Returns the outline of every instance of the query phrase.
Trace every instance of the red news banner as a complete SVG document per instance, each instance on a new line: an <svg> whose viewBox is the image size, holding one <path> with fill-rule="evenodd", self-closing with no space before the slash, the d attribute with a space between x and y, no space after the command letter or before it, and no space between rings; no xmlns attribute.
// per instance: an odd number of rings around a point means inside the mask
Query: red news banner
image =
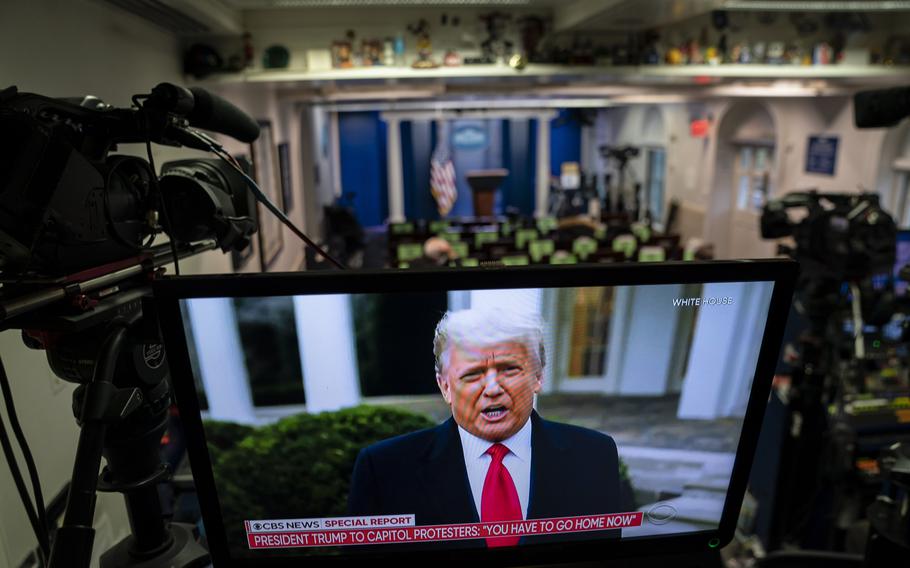
<svg viewBox="0 0 910 568"><path fill-rule="evenodd" d="M608 514L498 522L415 526L414 515L389 515L385 516L245 521L249 549L314 547L323 546L347 546L392 543L411 543L488 538L492 537L540 535L584 532L642 526L643 512Z"/></svg>

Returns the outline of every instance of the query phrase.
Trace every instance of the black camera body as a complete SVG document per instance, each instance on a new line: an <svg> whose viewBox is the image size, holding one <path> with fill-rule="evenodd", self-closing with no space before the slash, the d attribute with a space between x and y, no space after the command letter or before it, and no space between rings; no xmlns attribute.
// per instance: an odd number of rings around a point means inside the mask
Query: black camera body
<svg viewBox="0 0 910 568"><path fill-rule="evenodd" d="M783 249L801 262L803 274L807 277L845 281L855 281L880 273L891 273L894 264L897 228L893 218L880 207L878 195L872 193L850 194L808 192L793 192L779 199L771 200L764 206L760 222L762 238L769 239L792 236L797 244L795 250ZM806 216L797 222L791 222L788 211L803 208Z"/></svg>
<svg viewBox="0 0 910 568"><path fill-rule="evenodd" d="M138 157L110 154L117 144L152 142L174 146L193 145L188 122L178 106L175 113L152 94L140 108L116 109L91 96L80 99L55 99L17 91L14 86L0 92L0 267L6 279L33 276L60 276L140 255L163 230L179 243L213 237L223 250L244 248L257 228L255 201L242 176L218 159L186 160L164 166L160 181L147 160Z"/></svg>

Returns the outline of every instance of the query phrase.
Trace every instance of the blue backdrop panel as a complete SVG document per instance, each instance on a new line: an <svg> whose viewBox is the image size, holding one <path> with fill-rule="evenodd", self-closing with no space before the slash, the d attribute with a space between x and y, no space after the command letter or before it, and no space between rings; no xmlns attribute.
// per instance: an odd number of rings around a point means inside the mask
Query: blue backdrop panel
<svg viewBox="0 0 910 568"><path fill-rule="evenodd" d="M581 125L567 109L560 109L557 117L551 123L551 139L550 158L551 174L557 176L561 174L561 163L566 162L581 162Z"/></svg>
<svg viewBox="0 0 910 568"><path fill-rule="evenodd" d="M531 216L534 211L534 199L535 185L534 181L536 162L536 121L525 119L518 119L512 120L506 119L502 121L503 141L503 154L504 166L510 173L502 188L503 210L507 207L515 207L524 215Z"/></svg>
<svg viewBox="0 0 910 568"><path fill-rule="evenodd" d="M356 216L363 226L373 226L383 224L388 216L388 201L386 131L387 125L380 119L378 110L370 112L347 112L339 113L339 123L341 183L343 193L355 193L353 203Z"/></svg>
<svg viewBox="0 0 910 568"><path fill-rule="evenodd" d="M435 147L436 134L434 125L429 121L407 121L402 123L402 146L403 180L405 215L407 219L439 219L435 201L430 190L430 162L432 153Z"/></svg>

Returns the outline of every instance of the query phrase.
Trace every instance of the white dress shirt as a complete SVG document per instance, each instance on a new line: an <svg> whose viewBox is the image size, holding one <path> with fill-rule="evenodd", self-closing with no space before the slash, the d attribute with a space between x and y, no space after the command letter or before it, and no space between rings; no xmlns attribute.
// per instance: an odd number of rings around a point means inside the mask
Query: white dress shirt
<svg viewBox="0 0 910 568"><path fill-rule="evenodd" d="M514 482L520 503L523 519L527 519L527 514L530 490L531 460L531 422L530 417L521 429L514 435L500 443L506 446L510 451L502 460ZM485 452L495 444L475 436L459 426L459 430L468 478L478 517L480 520L482 494L485 478L493 458Z"/></svg>

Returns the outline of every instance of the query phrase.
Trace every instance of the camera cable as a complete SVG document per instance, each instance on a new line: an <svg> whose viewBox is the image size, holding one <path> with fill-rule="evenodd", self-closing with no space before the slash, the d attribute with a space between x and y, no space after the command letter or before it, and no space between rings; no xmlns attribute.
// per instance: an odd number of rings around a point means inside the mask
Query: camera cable
<svg viewBox="0 0 910 568"><path fill-rule="evenodd" d="M257 200L261 203L308 246L339 269L343 270L347 268L317 244L299 229L293 223L264 193L258 185L217 142L208 136L196 130L188 128L184 130L208 146L210 151L227 163L244 177L254 194Z"/></svg>
<svg viewBox="0 0 910 568"><path fill-rule="evenodd" d="M26 464L34 492L34 503L30 497L16 459L8 433L4 424L0 419L0 443L21 500L38 541L42 566L49 556L50 547L45 507L36 466L31 452L20 425L14 404L7 374L1 358L0 359L0 387L7 412L7 418L17 441Z"/></svg>

